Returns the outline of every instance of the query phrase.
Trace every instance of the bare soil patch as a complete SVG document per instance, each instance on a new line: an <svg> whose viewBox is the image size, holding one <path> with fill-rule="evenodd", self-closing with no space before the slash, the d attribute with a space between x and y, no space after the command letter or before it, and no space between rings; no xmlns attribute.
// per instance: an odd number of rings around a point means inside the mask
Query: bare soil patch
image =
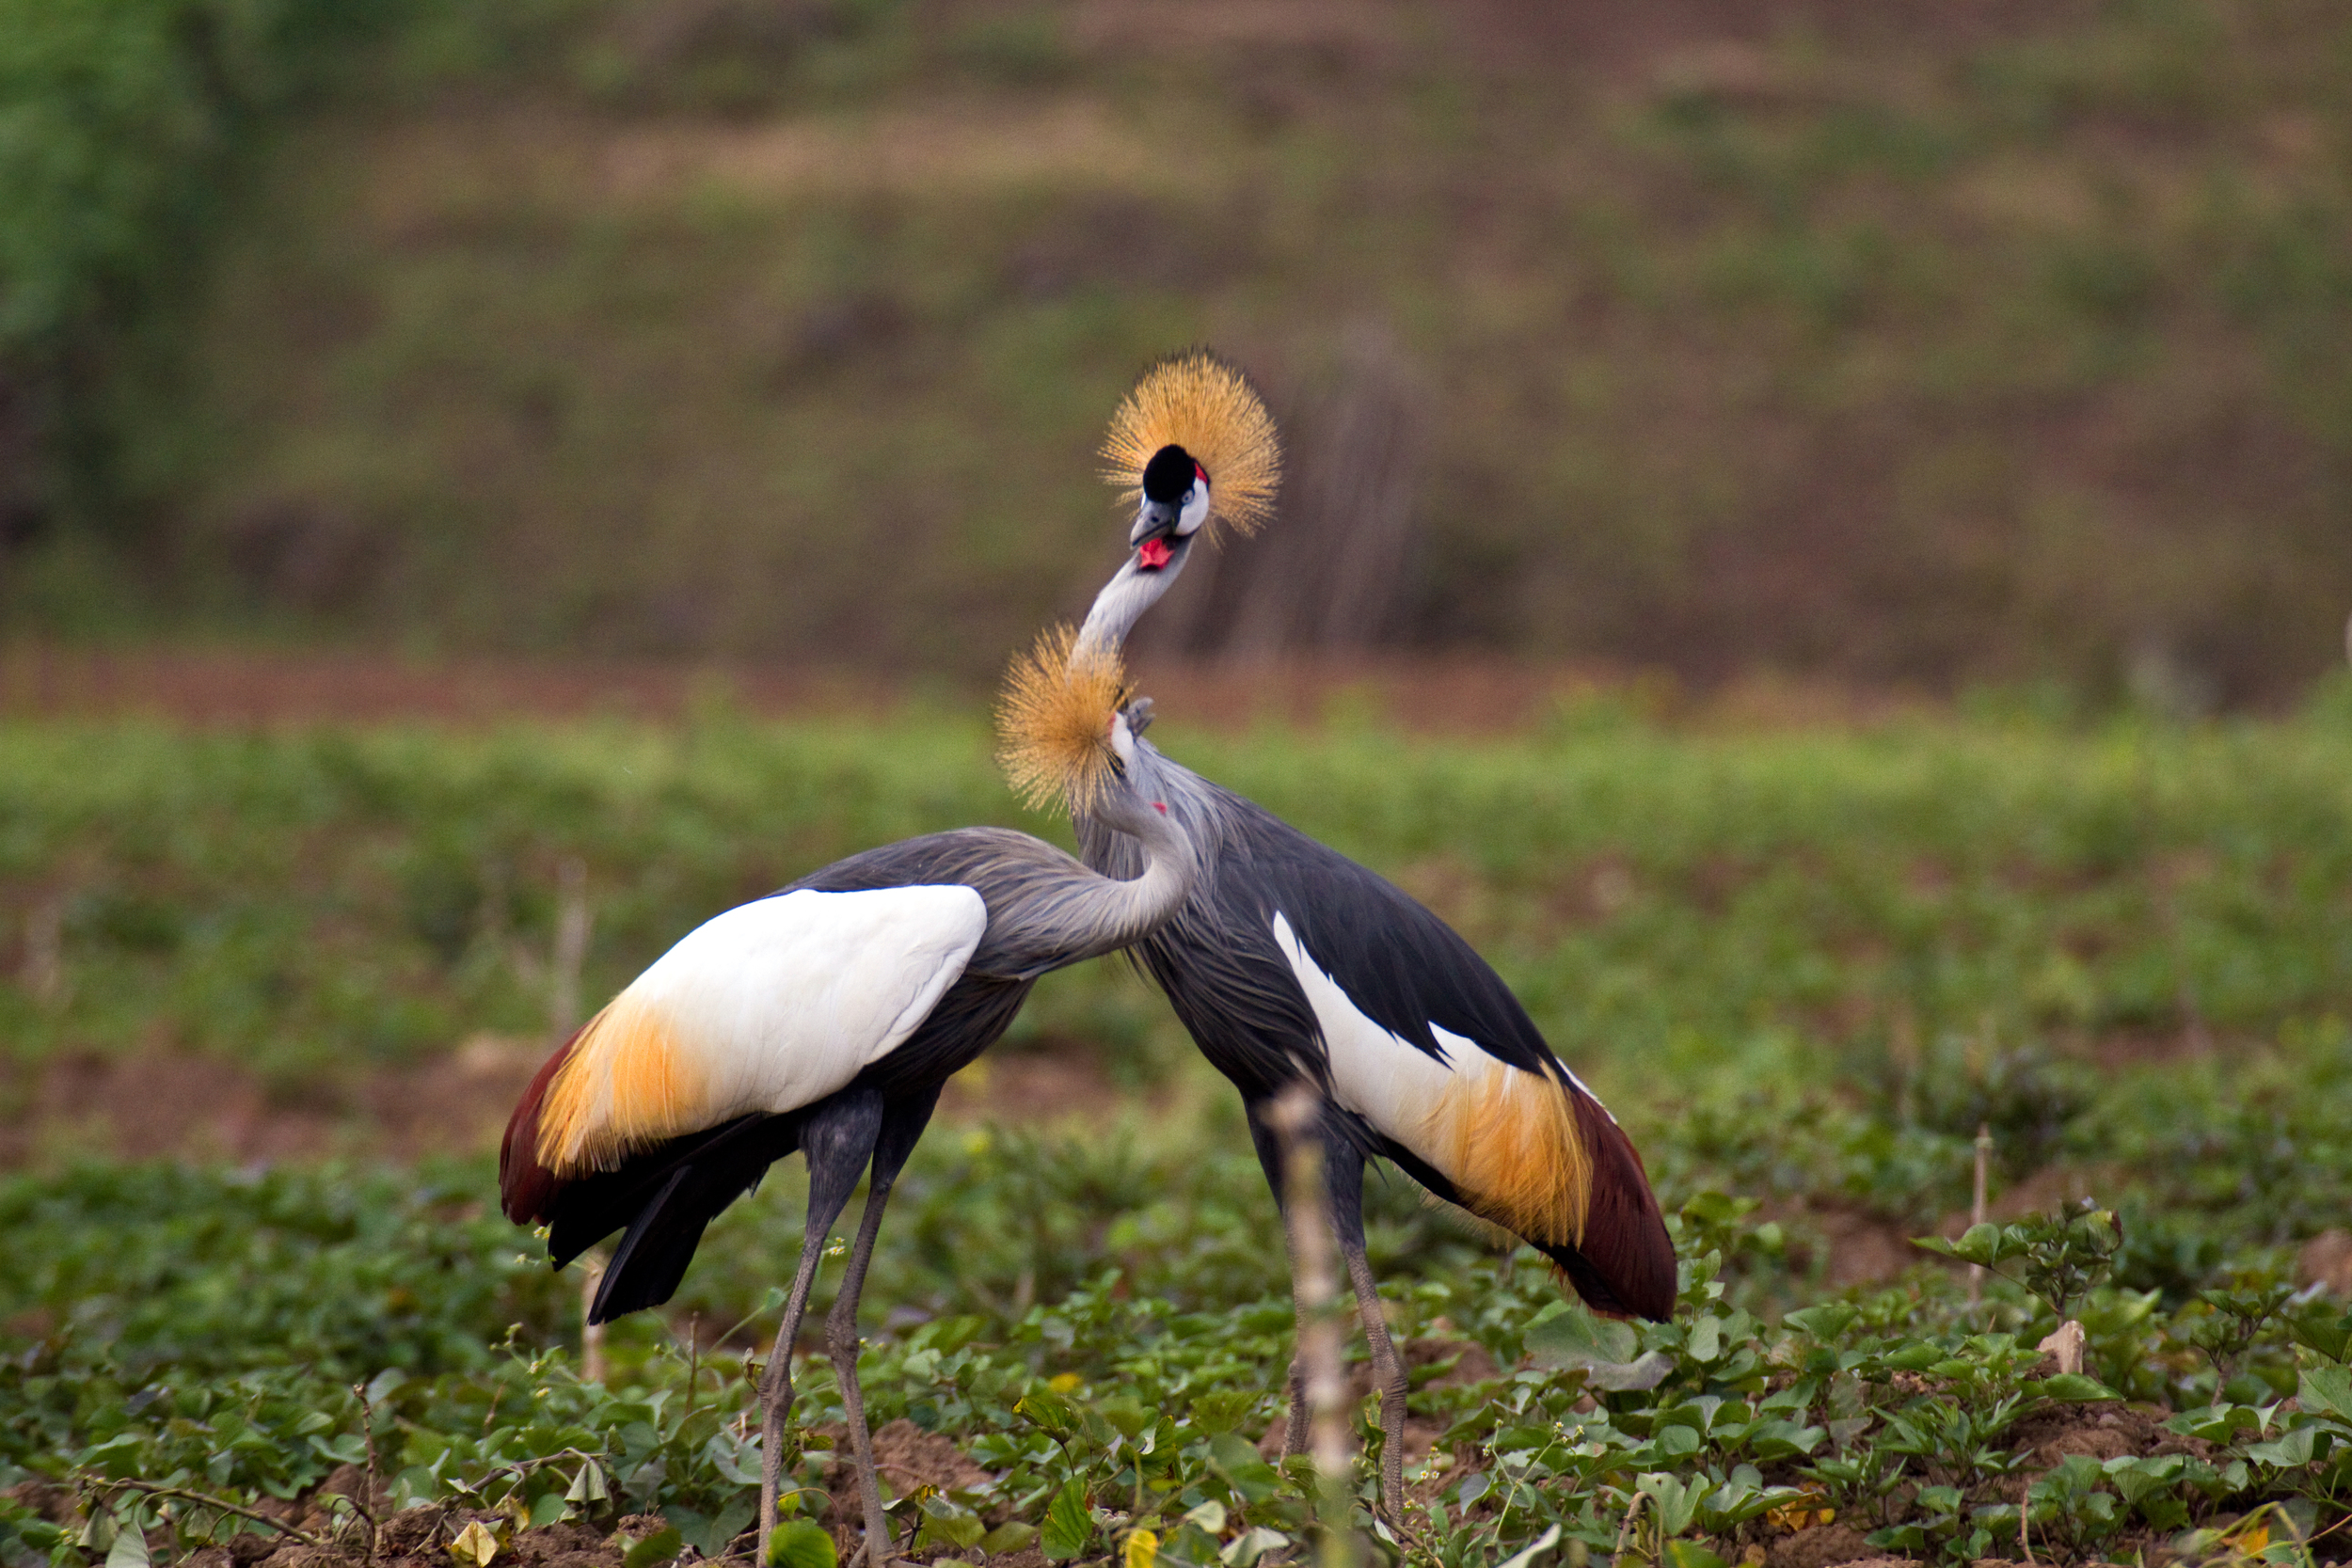
<svg viewBox="0 0 2352 1568"><path fill-rule="evenodd" d="M17 1111L0 1124L0 1169L63 1156L173 1157L246 1164L353 1153L409 1161L434 1154L469 1154L496 1148L511 1112L549 1047L531 1040L483 1034L418 1066L313 1087L290 1100L235 1063L195 1053L159 1053L121 1058L77 1055L48 1064L13 1096ZM946 1121L1031 1125L1112 1114L1139 1098L1115 1085L1101 1060L1081 1049L988 1055L948 1083L940 1109Z"/></svg>

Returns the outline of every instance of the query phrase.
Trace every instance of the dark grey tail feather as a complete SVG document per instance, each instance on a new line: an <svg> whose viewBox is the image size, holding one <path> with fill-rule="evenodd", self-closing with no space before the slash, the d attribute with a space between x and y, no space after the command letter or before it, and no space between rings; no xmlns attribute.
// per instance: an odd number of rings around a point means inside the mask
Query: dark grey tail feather
<svg viewBox="0 0 2352 1568"><path fill-rule="evenodd" d="M676 1167L627 1230L603 1275L587 1318L591 1324L603 1323L628 1312L665 1303L675 1291L707 1225L711 1212L693 1202L695 1167L685 1165ZM688 1193L685 1201L678 1201L682 1189Z"/></svg>
<svg viewBox="0 0 2352 1568"><path fill-rule="evenodd" d="M589 1319L596 1323L665 1302L675 1293L709 1221L740 1196L755 1189L771 1164L797 1150L802 1116L752 1116L674 1139L632 1156L612 1171L597 1173L562 1186L551 1203L550 1259L559 1268L605 1237L626 1227L626 1234L606 1272Z"/></svg>

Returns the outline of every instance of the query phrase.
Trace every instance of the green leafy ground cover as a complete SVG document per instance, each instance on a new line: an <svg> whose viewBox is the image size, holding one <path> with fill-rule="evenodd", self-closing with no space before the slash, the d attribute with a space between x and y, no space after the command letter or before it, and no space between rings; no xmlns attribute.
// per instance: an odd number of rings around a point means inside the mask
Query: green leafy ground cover
<svg viewBox="0 0 2352 1568"><path fill-rule="evenodd" d="M2033 1144L2038 1095L2080 1093L2084 1064L2188 1045L2230 1049L2352 1009L2352 733L2332 688L2297 721L2181 728L2124 721L2086 730L1990 716L1839 733L1709 734L1647 724L1607 702L1565 709L1541 733L1473 744L1406 738L1373 722L1220 738L1163 721L1163 748L1401 881L1457 925L1494 960L1567 1056L1636 1098L1741 1060L1844 1072L1856 1088L1968 1133L1983 1117ZM0 732L0 885L20 958L0 980L0 1037L20 1069L69 1055L201 1052L296 1085L428 1057L474 1031L542 1032L564 863L580 862L595 923L581 994L606 995L701 919L863 846L967 822L1060 828L1019 814L967 717L755 724L717 707L685 727L546 723L482 733L396 727L196 734L139 723L11 725ZM1089 1039L1144 1073L1190 1055L1155 1000L1107 965L1050 983L1025 1030ZM55 923L56 974L23 961L40 921Z"/></svg>
<svg viewBox="0 0 2352 1568"><path fill-rule="evenodd" d="M2290 723L2068 730L1992 716L1843 735L1689 735L1584 708L1538 736L1470 748L1340 728L1320 735L1154 738L1433 896L1494 955L1573 1062L1596 1075L1645 1149L1684 1253L1683 1308L1671 1325L1612 1326L1564 1305L1549 1276L1390 1183L1375 1193L1372 1250L1418 1371L1405 1554L1450 1567L1513 1556L1736 1561L1829 1525L1922 1560L2035 1556L2340 1556L2352 1420L2343 1304L2296 1287L2296 1249L2344 1216L2352 1170L2346 847L2352 735L2325 704ZM672 1311L618 1326L602 1386L576 1376L578 1296L494 1211L486 1162L399 1168L63 1164L0 1182L0 1551L13 1563L157 1558L236 1528L216 1508L309 1497L312 1533L355 1532L313 1489L373 1452L387 1506L429 1501L522 1552L528 1528L664 1516L681 1543L716 1555L747 1519L746 1403L760 1320L798 1241L797 1169L720 1222ZM598 914L592 1001L702 914L862 842L1009 813L974 731L915 721L830 729L753 726L716 712L679 733L609 726L194 736L141 725L16 727L0 748L9 908L63 908L62 992L8 992L15 1083L72 1052L212 1051L306 1081L341 1057L395 1060L480 1026L535 1028L544 1011L506 947L545 934L554 865L586 859ZM1208 1093L1204 1111L1073 1137L940 1126L902 1183L866 1300L871 1414L949 1438L989 1479L902 1485L895 1508L928 1557L1106 1558L1149 1532L1170 1562L1243 1561L1310 1535L1307 1479L1263 1458L1291 1332L1274 1218L1232 1107ZM1994 1125L1996 1228L1951 1243L1996 1268L1973 1306L1963 1275L1926 1252L1900 1276L1832 1283L1841 1227L1958 1235L1978 1122ZM1148 994L1098 970L1056 990L1038 1027L1143 1059L1147 1080L1194 1073ZM822 1358L803 1365L796 1472L806 1516L828 1519L837 1402ZM2083 1373L2060 1375L2035 1348L2066 1312L2089 1331ZM404 1007L435 1022L389 1044L364 1026ZM2039 1220L2061 1194L2100 1205Z"/></svg>
<svg viewBox="0 0 2352 1568"><path fill-rule="evenodd" d="M1995 1275L1981 1307L1932 1263L1886 1285L1826 1294L1809 1284L1791 1231L1700 1181L1736 1174L1672 1128L1657 1135L1686 1265L1681 1309L1672 1325L1608 1325L1566 1306L1534 1257L1503 1258L1394 1188L1382 1195L1374 1241L1395 1325L1415 1346L1417 1437L1408 1554L1443 1564L1493 1562L1551 1531L1574 1552L1740 1556L1831 1512L1892 1554L1958 1561L2003 1553L2017 1538L2021 1499L2043 1559L2170 1548L2216 1553L2224 1528L2312 1538L2342 1519L2352 1399L2340 1303L2289 1296L2282 1253L2234 1243L2242 1215L2176 1212L2217 1250L2192 1291L2147 1272L2129 1216L2113 1275L2081 1235L2112 1236L2105 1212L2074 1224L2075 1312L2090 1332L2085 1375L2056 1375L2031 1347L2058 1322L2051 1305ZM727 1325L775 1304L767 1281L793 1252L791 1180L722 1222L670 1323L641 1317L617 1330L607 1384L582 1384L570 1350L578 1299L485 1205L491 1173L479 1164L416 1171L201 1172L151 1165L15 1178L0 1193L11 1259L0 1389L0 1475L70 1483L0 1507L9 1560L79 1562L136 1517L133 1480L251 1506L302 1495L373 1449L389 1508L425 1502L490 1511L498 1529L665 1513L684 1539L715 1555L744 1524L757 1459L744 1436L755 1342ZM1041 1545L1049 1558L1103 1557L1145 1528L1170 1560L1235 1560L1308 1532L1306 1477L1266 1462L1254 1439L1278 1418L1290 1310L1268 1261L1274 1216L1234 1127L1206 1126L1159 1150L946 1132L930 1139L897 1204L868 1302L892 1308L863 1366L873 1417L948 1435L993 1479L900 1492L898 1516L939 1557ZM2341 1128L2352 1044L2340 1037L2290 1053L2336 1128L2253 1110L2221 1074L2175 1129L2201 1147L2210 1176L2250 1160L2246 1128L2312 1149ZM824 1364L804 1364L796 1477L820 1517L839 1411ZM1962 1243L2056 1295L2023 1227ZM170 1525L191 1547L222 1523L204 1502L180 1502ZM2146 1193L2152 1168L2125 1165L2115 1191ZM1663 1366L1655 1388L1608 1393L1609 1386Z"/></svg>

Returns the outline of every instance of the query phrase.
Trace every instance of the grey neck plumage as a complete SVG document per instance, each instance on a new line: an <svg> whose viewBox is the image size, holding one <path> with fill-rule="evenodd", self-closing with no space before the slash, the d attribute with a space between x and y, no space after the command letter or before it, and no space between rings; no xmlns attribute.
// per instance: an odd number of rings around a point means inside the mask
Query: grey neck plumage
<svg viewBox="0 0 2352 1568"><path fill-rule="evenodd" d="M1095 875L1071 886L1056 912L1073 946L1089 957L1109 953L1147 937L1185 903L1200 878L1204 859L1187 826L1171 813L1156 809L1155 771L1141 758L1114 796L1093 814L1096 819L1140 842L1144 863L1140 875L1122 880Z"/></svg>
<svg viewBox="0 0 2352 1568"><path fill-rule="evenodd" d="M1076 648L1120 652L1137 619L1168 591L1184 566L1195 541L1186 537L1172 542L1169 561L1157 570L1140 571L1134 553L1099 593L1078 634ZM1189 852L1210 861L1216 857L1219 822L1203 780L1158 753L1147 738L1136 737L1144 767L1137 780L1168 805ZM1129 821L1106 810L1073 814L1085 862L1116 877L1136 877L1139 860L1146 878L1157 857Z"/></svg>
<svg viewBox="0 0 2352 1568"><path fill-rule="evenodd" d="M1050 970L1115 951L1148 938L1186 904L1202 877L1207 856L1188 832L1192 817L1174 807L1160 813L1157 770L1141 755L1105 800L1080 818L1127 847L1117 865L1081 866L1060 850L1025 834L995 829L970 829L952 834L969 863L946 868L930 867L924 879L960 879L980 891L990 911L989 929L971 962L976 971L1030 979Z"/></svg>
<svg viewBox="0 0 2352 1568"><path fill-rule="evenodd" d="M1135 624L1173 584L1189 555L1193 540L1184 538L1172 541L1168 563L1153 570L1139 570L1137 555L1132 554L1097 596L1078 634L1075 646L1079 652L1091 649L1116 652L1122 648Z"/></svg>

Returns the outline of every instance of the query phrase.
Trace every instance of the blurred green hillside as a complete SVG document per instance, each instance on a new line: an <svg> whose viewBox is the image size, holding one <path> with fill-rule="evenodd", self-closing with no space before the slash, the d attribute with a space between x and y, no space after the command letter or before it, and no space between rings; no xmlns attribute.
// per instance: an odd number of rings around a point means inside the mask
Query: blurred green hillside
<svg viewBox="0 0 2352 1568"><path fill-rule="evenodd" d="M2280 697L2340 657L2352 569L2352 17L2318 0L2161 0L2026 7L1867 3L1613 7L1289 0L982 5L936 0L108 0L0 1L0 496L6 626L73 636L201 631L444 647L736 655L974 677L1046 616L1076 609L1117 556L1091 449L1113 399L1150 356L1208 340L1260 375L1291 428L1296 460L1280 528L1184 586L1153 630L1167 652L1397 644L1666 664L1698 680L1753 665L1936 687L2046 675L2189 708Z"/></svg>

